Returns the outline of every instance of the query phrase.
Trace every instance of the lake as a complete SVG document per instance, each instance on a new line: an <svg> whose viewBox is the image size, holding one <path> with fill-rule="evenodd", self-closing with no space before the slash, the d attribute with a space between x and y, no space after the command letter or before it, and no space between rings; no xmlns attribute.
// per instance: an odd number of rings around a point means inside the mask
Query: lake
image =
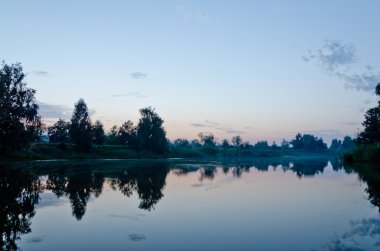
<svg viewBox="0 0 380 251"><path fill-rule="evenodd" d="M315 158L267 158L221 161L191 160L158 160L154 161L132 160L41 161L0 164L0 197L1 202L0 223L2 238L0 247L4 250L110 250L344 250L380 250L380 175L371 171L366 167L351 168L345 167L336 159Z"/></svg>

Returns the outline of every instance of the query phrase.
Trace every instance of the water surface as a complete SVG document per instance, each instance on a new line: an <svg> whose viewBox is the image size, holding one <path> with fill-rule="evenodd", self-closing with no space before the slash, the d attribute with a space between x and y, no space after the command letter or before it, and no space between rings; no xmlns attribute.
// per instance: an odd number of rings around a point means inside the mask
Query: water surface
<svg viewBox="0 0 380 251"><path fill-rule="evenodd" d="M14 164L3 164L0 169L1 203L0 219L2 236L2 250L14 250L18 248L25 250L378 250L380 246L380 219L379 214L380 176L365 169L344 168L336 160L320 159L283 159L259 159L230 162L183 160L149 161L116 161L106 160L84 161L34 162Z"/></svg>

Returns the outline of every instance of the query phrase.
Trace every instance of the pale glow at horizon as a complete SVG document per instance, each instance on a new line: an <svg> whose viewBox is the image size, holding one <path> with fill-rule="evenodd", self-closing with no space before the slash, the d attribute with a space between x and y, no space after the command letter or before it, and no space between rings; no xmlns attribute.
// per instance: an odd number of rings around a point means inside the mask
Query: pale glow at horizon
<svg viewBox="0 0 380 251"><path fill-rule="evenodd" d="M28 74L26 80L28 86L37 90L36 98L45 109L42 115L48 125L61 117L69 118L70 112L79 98L83 98L92 112L91 121L101 120L107 130L128 120L138 123L139 109L152 105L164 120L168 138L172 140L178 138L196 139L199 132L211 132L220 140L238 135L252 143L262 140L281 142L293 138L297 132L314 134L328 142L333 138L342 138L346 135L354 136L360 130L365 111L377 104L377 99L368 86L380 82L378 13L380 2L319 1L315 2L294 1L286 3L274 1L241 1L237 4L231 1L109 1L105 2L83 1L54 2L38 1L3 2L0 20L3 24L0 42L0 59L8 64L20 62ZM354 81L352 76L369 76L371 83Z"/></svg>

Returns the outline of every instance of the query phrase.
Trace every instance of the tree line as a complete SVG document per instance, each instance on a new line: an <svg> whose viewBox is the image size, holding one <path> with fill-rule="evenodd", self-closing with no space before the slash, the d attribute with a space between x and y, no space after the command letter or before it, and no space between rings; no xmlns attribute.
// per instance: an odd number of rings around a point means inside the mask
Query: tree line
<svg viewBox="0 0 380 251"><path fill-rule="evenodd" d="M60 143L63 148L66 143L74 143L77 151L84 152L90 151L92 144L100 145L104 144L117 145L122 145L134 150L147 151L158 154L165 154L168 150L168 142L166 138L166 133L163 127L163 121L153 108L149 107L140 109L141 117L136 127L130 120L124 122L118 129L116 125L111 128L110 132L106 134L102 123L97 119L93 125L89 116L87 105L84 100L80 99L75 105L71 120L67 121L60 119L52 126L48 127L48 135L50 143Z"/></svg>
<svg viewBox="0 0 380 251"><path fill-rule="evenodd" d="M254 150L262 151L275 150L294 150L322 152L329 150L338 152L347 150L353 147L353 140L347 136L342 140L334 139L330 147L320 138L310 134L298 134L290 141L284 140L278 145L274 142L270 145L264 140L252 145L249 141L244 141L238 134L230 140L224 138L219 144L213 134L199 133L198 139L190 141L186 139L177 139L171 142L166 138L166 132L163 126L163 120L152 107L140 109L141 116L136 126L129 119L120 126L113 126L107 134L102 123L98 119L92 124L87 105L83 99L79 99L75 105L71 119L67 121L60 119L47 129L47 134L50 142L59 144L60 149L66 150L68 144L73 144L78 152L90 152L93 145L120 145L132 150L150 152L156 154L164 154L171 150L195 148L201 148L204 153L208 154L227 153ZM45 128L38 113L39 108L34 96L36 91L27 87L24 81L25 75L20 63L8 65L3 62L0 71L0 153L13 152L28 147L30 143L40 140ZM380 136L375 136L374 132L379 120L379 107L367 111L365 125L368 125L363 133L359 135L358 142L368 142L369 138L379 140Z"/></svg>
<svg viewBox="0 0 380 251"><path fill-rule="evenodd" d="M265 139L252 144L248 141L244 141L240 135L233 136L231 139L224 139L219 143L212 133L199 133L198 135L199 139L189 140L181 138L177 139L170 143L170 147L173 149L181 149L198 148L202 147L205 152L211 154L215 154L221 151L225 151L233 149L237 152L240 150L291 150L313 152L324 152L328 151L335 152L344 152L352 150L355 146L354 141L351 137L345 136L342 140L334 138L329 146L324 142L322 138L319 138L311 134L305 134L297 133L294 138L289 141L284 139L280 144L273 142L270 145Z"/></svg>
<svg viewBox="0 0 380 251"><path fill-rule="evenodd" d="M109 134L105 134L102 123L99 120L92 124L86 103L82 98L75 105L73 114L70 121L60 119L52 126L47 129L50 142L60 143L63 149L67 143L74 143L77 151L82 152L87 152L91 150L92 144L101 144L105 143L126 145L126 146L139 151L147 151L162 155L168 151L168 142L166 138L166 133L163 127L163 121L153 108L149 107L140 110L141 117L136 127L130 120L126 122L119 128L113 127ZM25 76L23 69L20 63L8 65L3 62L0 71L0 153L3 154L15 152L29 146L30 143L40 140L44 130L44 126L38 113L39 107L35 99L35 90L27 87L24 80Z"/></svg>

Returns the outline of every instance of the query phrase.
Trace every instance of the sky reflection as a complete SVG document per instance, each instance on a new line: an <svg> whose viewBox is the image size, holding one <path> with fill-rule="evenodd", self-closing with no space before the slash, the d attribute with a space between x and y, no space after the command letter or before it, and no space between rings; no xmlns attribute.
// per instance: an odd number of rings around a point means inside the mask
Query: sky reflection
<svg viewBox="0 0 380 251"><path fill-rule="evenodd" d="M377 224L379 218L377 205L372 203L378 196L378 190L369 187L357 178L366 179L366 174L354 172L328 160L301 160L256 160L238 163L166 161L144 162L112 162L112 169L109 162L97 162L75 164L71 163L53 165L46 168L45 164L34 166L33 172L40 176L39 201L31 206L31 219L27 225L33 232L18 232L17 246L29 250L56 250L81 249L102 250L106 249L119 250L131 249L136 250L229 250L233 249L246 250L348 250L353 247L376 250L378 237ZM19 194L16 200L27 199L27 194ZM3 173L5 177L13 174L15 168ZM10 197L3 204L12 201ZM10 215L10 211L2 214Z"/></svg>

